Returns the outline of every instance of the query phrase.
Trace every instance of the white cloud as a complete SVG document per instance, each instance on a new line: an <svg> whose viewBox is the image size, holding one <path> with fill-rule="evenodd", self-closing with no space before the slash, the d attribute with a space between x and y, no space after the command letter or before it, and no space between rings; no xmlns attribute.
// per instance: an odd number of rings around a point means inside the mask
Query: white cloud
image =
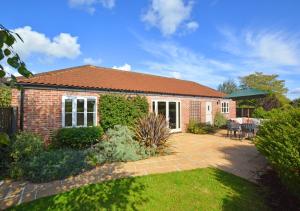
<svg viewBox="0 0 300 211"><path fill-rule="evenodd" d="M90 57L86 58L83 59L84 64L99 65L102 63L102 59L100 58L95 59Z"/></svg>
<svg viewBox="0 0 300 211"><path fill-rule="evenodd" d="M30 26L24 26L26 27L14 29L13 31L19 34L22 38L24 42L20 41L14 44L14 48L16 52L17 52L24 58L28 57L33 54L38 54L55 58L66 58L71 59L75 58L81 54L80 49L80 45L77 41L78 38L71 35L67 33L61 33L52 39L48 37L44 34L33 30Z"/></svg>
<svg viewBox="0 0 300 211"><path fill-rule="evenodd" d="M182 78L187 80L196 81L202 84L208 85L214 87L228 78L227 75L231 73L234 68L233 65L228 63L209 58L207 58L201 54L193 51L185 47L179 45L175 43L167 42L154 42L142 40L141 47L147 52L156 58L155 60L144 61L143 64L148 71L149 72L155 72L161 75L165 75L177 78Z"/></svg>
<svg viewBox="0 0 300 211"><path fill-rule="evenodd" d="M198 30L196 29L200 26L199 25L197 22L193 21L190 22L186 24L188 30L193 31Z"/></svg>
<svg viewBox="0 0 300 211"><path fill-rule="evenodd" d="M244 58L245 62L253 65L256 63L256 67L264 67L268 66L274 68L278 67L291 66L300 66L300 43L299 38L294 35L281 31L259 31L247 30L240 32L234 32L233 30L226 28L220 29L221 34L225 37L225 41L222 45L222 49L227 52L231 54L239 57Z"/></svg>
<svg viewBox="0 0 300 211"><path fill-rule="evenodd" d="M151 4L146 13L142 15L142 20L152 26L159 28L163 35L166 36L174 34L181 25L188 21L189 21L191 13L193 6L193 1L189 0L186 4L183 0L151 0ZM187 26L195 30L199 25L194 21L190 21Z"/></svg>
<svg viewBox="0 0 300 211"><path fill-rule="evenodd" d="M299 94L300 96L300 87L299 88L295 88L289 92L291 93L289 94Z"/></svg>
<svg viewBox="0 0 300 211"><path fill-rule="evenodd" d="M130 65L126 63L124 65L120 66L114 66L111 68L115 69L127 71L131 71L131 65Z"/></svg>
<svg viewBox="0 0 300 211"><path fill-rule="evenodd" d="M96 10L96 6L99 4L103 6L104 8L111 9L115 6L115 0L69 0L69 3L70 7L75 8L77 8L82 9L91 14L93 14Z"/></svg>

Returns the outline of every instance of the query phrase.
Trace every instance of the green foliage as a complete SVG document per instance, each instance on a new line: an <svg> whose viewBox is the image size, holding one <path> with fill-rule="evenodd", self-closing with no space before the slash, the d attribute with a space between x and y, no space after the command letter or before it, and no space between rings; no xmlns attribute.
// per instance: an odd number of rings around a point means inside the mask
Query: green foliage
<svg viewBox="0 0 300 211"><path fill-rule="evenodd" d="M259 107L257 108L253 111L252 116L255 118L260 118L264 119L267 118L268 114L269 113L262 108L263 107Z"/></svg>
<svg viewBox="0 0 300 211"><path fill-rule="evenodd" d="M14 52L13 45L13 44L17 42L17 39L23 41L21 37L16 33L9 30L0 24L0 62L1 62L6 59L6 63L15 69L17 69L20 74L25 77L29 77L33 74L31 72L27 70L25 63L21 60L18 54ZM6 76L7 70L4 70L4 68L0 63L0 78L4 78ZM16 82L16 80L15 76L11 75L11 81L12 83Z"/></svg>
<svg viewBox="0 0 300 211"><path fill-rule="evenodd" d="M259 151L265 156L277 171L283 182L294 193L298 194L300 197L300 109L289 108L284 110L279 110L274 111L269 114L268 119L260 128L255 141L255 144Z"/></svg>
<svg viewBox="0 0 300 211"><path fill-rule="evenodd" d="M252 114L254 118L257 118L268 119L275 115L277 115L279 113L287 111L294 108L292 107L294 106L292 106L288 104L286 104L279 108L275 108L269 111L267 111L263 108L262 107L258 107L258 108L254 110L253 114Z"/></svg>
<svg viewBox="0 0 300 211"><path fill-rule="evenodd" d="M234 80L228 80L226 81L225 81L221 84L218 86L218 91L222 92L226 94L230 94L238 90L238 87Z"/></svg>
<svg viewBox="0 0 300 211"><path fill-rule="evenodd" d="M30 160L23 162L21 167L24 169L24 178L32 182L47 182L49 181L63 179L69 176L78 174L82 172L90 166L85 162L85 153L82 151L67 149L59 149L57 150L45 151L32 157Z"/></svg>
<svg viewBox="0 0 300 211"><path fill-rule="evenodd" d="M278 100L282 105L288 103L289 101L287 97L284 95L286 94L288 90L285 86L285 81L283 80L279 80L278 78L279 76L275 74L270 75L266 75L260 72L256 72L247 76L241 77L240 78L240 84L241 88L253 88L261 90L271 92L269 93L274 94L274 97L278 99Z"/></svg>
<svg viewBox="0 0 300 211"><path fill-rule="evenodd" d="M138 141L145 146L150 149L152 149L158 152L162 152L166 147L166 144L168 139L170 135L170 131L164 116L160 115L157 115L153 113L151 113L139 119L136 126L135 130L135 134Z"/></svg>
<svg viewBox="0 0 300 211"><path fill-rule="evenodd" d="M187 132L197 134L211 134L216 132L216 128L213 126L209 124L197 122L193 120L190 120L188 125L187 128Z"/></svg>
<svg viewBox="0 0 300 211"><path fill-rule="evenodd" d="M298 99L294 99L291 103L292 106L298 108L300 108L300 98L296 98Z"/></svg>
<svg viewBox="0 0 300 211"><path fill-rule="evenodd" d="M14 162L18 162L22 160L25 160L37 154L38 154L44 150L44 145L43 141L41 137L35 134L27 132L22 132L18 134L17 134L14 139L12 143L12 150L11 155L14 161Z"/></svg>
<svg viewBox="0 0 300 211"><path fill-rule="evenodd" d="M116 125L113 129L108 129L105 135L105 139L102 141L96 144L87 151L87 162L93 165L100 164L107 162L124 161L129 161L138 160L147 157L148 153L142 145L141 147L138 142L133 139L134 133L130 130L129 130L127 126Z"/></svg>
<svg viewBox="0 0 300 211"><path fill-rule="evenodd" d="M9 137L6 133L0 132L0 146L8 146L10 142L10 138Z"/></svg>
<svg viewBox="0 0 300 211"><path fill-rule="evenodd" d="M11 162L10 155L10 141L9 136L5 133L0 132L0 179L1 181L1 177L6 176L8 167L9 167L9 163Z"/></svg>
<svg viewBox="0 0 300 211"><path fill-rule="evenodd" d="M25 171L23 167L23 163L30 159L34 156L40 154L44 149L44 144L42 138L39 136L31 133L25 132L23 132L16 135L12 143L10 157L11 155L12 161L10 171L11 177L16 178L21 178L24 174Z"/></svg>
<svg viewBox="0 0 300 211"><path fill-rule="evenodd" d="M100 99L99 108L100 117L102 126L105 131L110 128L112 128L116 125L122 125L133 126L136 120L141 117L148 113L148 108L149 106L146 98L138 96L136 97L127 97L123 95L111 95L101 95Z"/></svg>
<svg viewBox="0 0 300 211"><path fill-rule="evenodd" d="M214 126L218 128L221 128L225 126L227 122L227 120L225 116L219 112L218 111L215 115L214 122Z"/></svg>
<svg viewBox="0 0 300 211"><path fill-rule="evenodd" d="M101 126L96 126L94 127L88 127L68 128L63 128L58 130L51 144L52 147L57 148L63 147L64 148L83 149L87 148L96 143L100 141L103 134L103 130Z"/></svg>
<svg viewBox="0 0 300 211"><path fill-rule="evenodd" d="M3 107L1 108L9 107L11 106L11 102L12 96L11 89L9 87L3 86L0 85L0 108Z"/></svg>

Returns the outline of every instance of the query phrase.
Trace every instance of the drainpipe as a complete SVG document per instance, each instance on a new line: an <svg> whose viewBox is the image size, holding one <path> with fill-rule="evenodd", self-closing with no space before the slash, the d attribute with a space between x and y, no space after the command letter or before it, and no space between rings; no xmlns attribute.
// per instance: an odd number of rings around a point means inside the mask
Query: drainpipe
<svg viewBox="0 0 300 211"><path fill-rule="evenodd" d="M20 130L23 131L24 127L24 100L25 94L25 90L22 86L21 91L21 97L20 101L21 99L20 106Z"/></svg>

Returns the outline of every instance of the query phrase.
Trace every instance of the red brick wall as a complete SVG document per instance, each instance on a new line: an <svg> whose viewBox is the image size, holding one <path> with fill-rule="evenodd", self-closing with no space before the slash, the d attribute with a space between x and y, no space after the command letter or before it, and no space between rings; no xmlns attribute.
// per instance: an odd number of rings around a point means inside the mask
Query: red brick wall
<svg viewBox="0 0 300 211"><path fill-rule="evenodd" d="M68 95L73 96L94 96L99 97L99 93L95 92L75 91L49 90L25 89L24 106L24 131L28 131L36 133L42 135L46 141L50 139L52 133L59 128L61 128L62 114L62 96ZM148 95L147 98L150 106L149 107L150 111L152 111L152 105L151 100L177 100L181 101L181 125L182 131L186 131L186 127L189 122L189 108L191 100L197 100L201 101L201 121L205 123L205 102L208 101L212 102L213 108L213 118L217 111L220 111L220 105L221 107L220 99L212 98L197 98L187 97L165 96L152 96ZM20 92L17 90L13 90L12 103L13 106L20 106ZM235 102L230 100L230 113L226 115L229 119L235 117ZM97 115L97 119L99 123L99 119Z"/></svg>
<svg viewBox="0 0 300 211"><path fill-rule="evenodd" d="M189 118L190 114L189 109L191 100L199 100L201 103L201 111L200 109L201 122L206 122L206 102L212 102L213 109L212 114L213 120L216 113L221 111L221 103L222 99L212 98L203 98L183 97L179 97L173 96L175 97L169 96L147 96L148 101L150 106L150 111L152 111L152 100L176 100L181 101L181 119L182 131L186 131L187 126L189 122ZM228 99L229 105L229 113L223 115L227 118L235 118L236 116L235 111L236 113L235 101L229 100Z"/></svg>
<svg viewBox="0 0 300 211"><path fill-rule="evenodd" d="M94 92L81 92L67 91L51 90L47 90L25 89L24 106L24 131L36 133L44 137L45 140L49 140L53 132L59 128L61 128L62 122L62 96L66 95L77 96L99 96L99 94ZM14 91L14 97L12 98L17 98L18 93ZM15 103L14 99L11 103Z"/></svg>

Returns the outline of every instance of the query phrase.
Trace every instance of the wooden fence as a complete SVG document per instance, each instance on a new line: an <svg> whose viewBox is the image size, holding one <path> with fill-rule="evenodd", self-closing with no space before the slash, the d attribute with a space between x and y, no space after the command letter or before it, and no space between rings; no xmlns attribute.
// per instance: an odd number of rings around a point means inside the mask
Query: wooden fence
<svg viewBox="0 0 300 211"><path fill-rule="evenodd" d="M18 113L18 108L16 107L10 107L8 108L0 108L0 132L4 132L8 134L8 135L12 135L17 131Z"/></svg>

